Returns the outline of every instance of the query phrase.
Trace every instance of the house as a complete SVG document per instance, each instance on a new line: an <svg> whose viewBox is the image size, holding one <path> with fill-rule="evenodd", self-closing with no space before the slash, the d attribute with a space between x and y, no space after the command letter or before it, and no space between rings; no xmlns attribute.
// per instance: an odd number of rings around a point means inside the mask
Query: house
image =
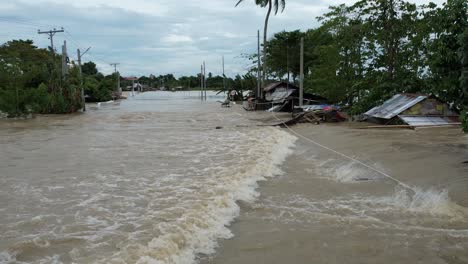
<svg viewBox="0 0 468 264"><path fill-rule="evenodd" d="M284 82L276 82L268 85L264 88L264 97L266 101L273 102L282 102L291 95L295 91L299 89L297 86Z"/></svg>
<svg viewBox="0 0 468 264"><path fill-rule="evenodd" d="M276 105L282 105L279 110L292 110L294 105L299 105L299 87L289 83L285 82L277 82L267 85L264 89L264 97L266 101L271 103L268 108L272 107ZM308 93L304 93L303 96L304 100L304 104L308 104L311 102L315 102L324 103L328 100L326 98L313 94Z"/></svg>
<svg viewBox="0 0 468 264"><path fill-rule="evenodd" d="M444 125L457 124L459 123L459 115L455 112L451 110L448 104L443 102L437 98L433 96L422 94L414 94L402 93L394 96L390 99L386 101L381 105L373 108L366 112L364 115L369 121L384 124L406 124L414 127L419 126Z"/></svg>

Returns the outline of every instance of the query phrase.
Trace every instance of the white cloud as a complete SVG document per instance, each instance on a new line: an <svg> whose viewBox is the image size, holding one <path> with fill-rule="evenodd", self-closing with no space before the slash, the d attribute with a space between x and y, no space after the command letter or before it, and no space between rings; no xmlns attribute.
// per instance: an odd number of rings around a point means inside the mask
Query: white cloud
<svg viewBox="0 0 468 264"><path fill-rule="evenodd" d="M54 38L56 48L66 39L69 46L69 54L75 59L76 48L85 48L92 46L91 51L83 58L95 61L101 70L110 74L113 70L108 64L112 62L120 62L119 68L123 76L173 73L177 75L197 73L203 59L207 64L207 70L216 74L221 73L221 55L225 56L227 75L234 75L245 71L247 63L243 58L239 58L239 54L256 52L256 35L258 29L262 30L266 10L255 6L253 0L247 1L235 8L236 0L86 0L76 1L50 0L5 0L0 6L0 18L0 43L13 39L24 38L33 39L37 46L45 48L49 45L49 41L45 35L38 35L37 30L63 26L68 33L58 33ZM352 4L357 0L296 0L288 2L284 12L270 18L269 37L278 31L314 28L320 24L314 18L326 11L328 6L343 3ZM410 0L421 4L425 0ZM440 4L443 0L436 0Z"/></svg>
<svg viewBox="0 0 468 264"><path fill-rule="evenodd" d="M226 32L222 34L223 37L230 38L237 38L240 36L238 35L230 32Z"/></svg>
<svg viewBox="0 0 468 264"><path fill-rule="evenodd" d="M193 40L190 36L184 35L183 35L170 34L164 37L163 36L163 41L169 43L193 42Z"/></svg>

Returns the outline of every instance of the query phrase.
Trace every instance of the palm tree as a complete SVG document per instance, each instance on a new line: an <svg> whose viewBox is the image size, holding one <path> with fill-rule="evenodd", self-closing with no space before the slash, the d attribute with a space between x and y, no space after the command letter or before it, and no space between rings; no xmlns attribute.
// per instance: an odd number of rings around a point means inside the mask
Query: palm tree
<svg viewBox="0 0 468 264"><path fill-rule="evenodd" d="M255 0L255 4L264 7L268 6L268 10L266 16L264 25L263 54L263 65L262 84L265 85L266 68L265 57L266 56L267 36L268 24L272 9L274 9L275 15L277 14L280 8L281 8L281 13L285 8L285 0ZM236 5L236 7L241 3L245 0L239 0Z"/></svg>

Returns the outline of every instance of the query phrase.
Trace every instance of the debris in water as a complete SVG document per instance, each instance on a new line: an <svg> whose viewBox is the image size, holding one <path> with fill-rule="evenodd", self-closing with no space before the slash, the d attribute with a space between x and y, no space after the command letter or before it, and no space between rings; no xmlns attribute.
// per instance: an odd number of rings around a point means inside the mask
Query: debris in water
<svg viewBox="0 0 468 264"><path fill-rule="evenodd" d="M358 181L370 181L370 179L368 178L362 177L364 178L356 178L353 180Z"/></svg>

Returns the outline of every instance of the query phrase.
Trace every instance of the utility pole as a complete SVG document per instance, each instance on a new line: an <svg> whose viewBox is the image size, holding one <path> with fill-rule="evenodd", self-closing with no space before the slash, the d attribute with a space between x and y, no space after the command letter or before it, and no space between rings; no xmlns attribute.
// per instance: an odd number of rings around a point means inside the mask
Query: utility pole
<svg viewBox="0 0 468 264"><path fill-rule="evenodd" d="M302 36L301 40L300 55L300 82L299 101L299 106L303 107L303 100L304 82L304 39Z"/></svg>
<svg viewBox="0 0 468 264"><path fill-rule="evenodd" d="M86 110L85 100L83 82L82 72L81 61L82 56L88 52L91 48L90 46L85 52L81 53L80 49L77 49L78 61L79 73L80 85L81 93L83 108L83 112L87 111Z"/></svg>
<svg viewBox="0 0 468 264"><path fill-rule="evenodd" d="M203 82L204 84L203 77L203 65L201 65L200 80L200 95L202 101L203 99Z"/></svg>
<svg viewBox="0 0 468 264"><path fill-rule="evenodd" d="M223 79L223 90L226 91L226 84L225 71L224 56L223 54L222 59L222 63Z"/></svg>
<svg viewBox="0 0 468 264"><path fill-rule="evenodd" d="M62 47L62 74L64 80L68 74L68 62L67 45L65 40L64 43Z"/></svg>
<svg viewBox="0 0 468 264"><path fill-rule="evenodd" d="M116 90L120 97L121 92L120 83L120 75L118 71L117 70L117 65L120 65L120 63L110 63L111 66L114 66L114 73L116 73L117 81L117 90Z"/></svg>
<svg viewBox="0 0 468 264"><path fill-rule="evenodd" d="M205 102L207 98L207 91L206 93L207 86L206 71L206 65L204 60L203 64L203 68L204 82L204 98Z"/></svg>
<svg viewBox="0 0 468 264"><path fill-rule="evenodd" d="M64 31L63 26L60 30L55 29L47 31L42 31L38 30L38 34L45 34L49 35L49 38L51 42L51 49L53 54L55 54L53 40L54 35L57 33L65 32Z"/></svg>
<svg viewBox="0 0 468 264"><path fill-rule="evenodd" d="M260 47L260 30L258 30L257 35L258 40L257 44L258 48L257 57L258 55L258 59L257 82L257 98L258 100L261 96L261 91L262 87L261 82L261 64Z"/></svg>
<svg viewBox="0 0 468 264"><path fill-rule="evenodd" d="M289 90L290 78L290 73L289 68L290 70L289 63L289 41L286 48L287 67L287 87Z"/></svg>

